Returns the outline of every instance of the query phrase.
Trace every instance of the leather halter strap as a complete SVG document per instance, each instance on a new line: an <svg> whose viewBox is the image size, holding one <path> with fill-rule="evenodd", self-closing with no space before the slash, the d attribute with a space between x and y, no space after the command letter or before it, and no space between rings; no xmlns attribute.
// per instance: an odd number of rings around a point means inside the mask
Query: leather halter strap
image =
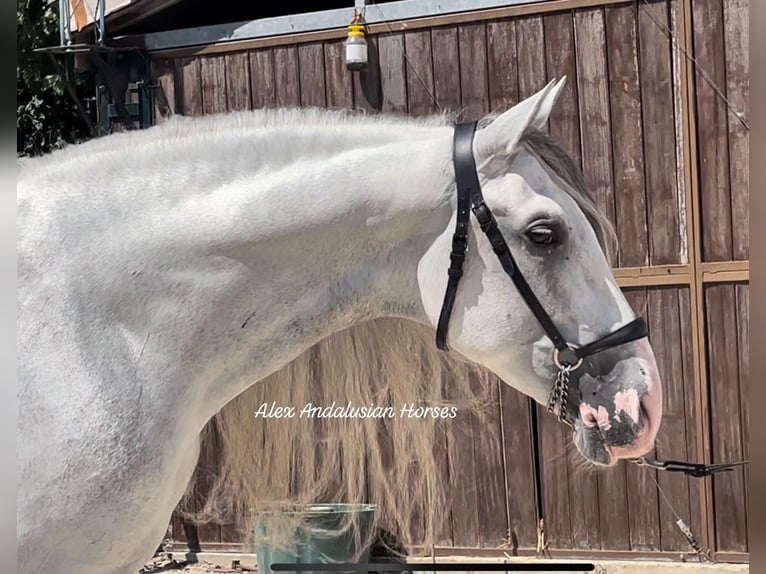
<svg viewBox="0 0 766 574"><path fill-rule="evenodd" d="M439 350L448 350L447 333L466 254L471 210L475 216L506 273L511 279L524 300L557 350L562 353L561 361L574 366L579 360L592 354L642 338L648 334L645 322L640 317L599 339L581 347L569 345L546 311L520 271L491 211L484 201L473 153L473 141L477 122L456 124L454 132L453 159L457 190L456 228L453 236L447 287L436 331L436 343Z"/></svg>

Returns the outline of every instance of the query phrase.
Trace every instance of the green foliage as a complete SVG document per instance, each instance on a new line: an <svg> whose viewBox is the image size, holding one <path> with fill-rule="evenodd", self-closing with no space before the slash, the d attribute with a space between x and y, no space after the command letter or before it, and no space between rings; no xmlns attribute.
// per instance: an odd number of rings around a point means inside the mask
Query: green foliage
<svg viewBox="0 0 766 574"><path fill-rule="evenodd" d="M35 52L37 48L59 45L57 2L48 0L17 0L17 153L21 155L39 155L68 143L74 143L89 137L87 125L79 114L75 103L65 90L63 81L54 62L47 53ZM88 87L83 80L73 83L79 97L86 95Z"/></svg>

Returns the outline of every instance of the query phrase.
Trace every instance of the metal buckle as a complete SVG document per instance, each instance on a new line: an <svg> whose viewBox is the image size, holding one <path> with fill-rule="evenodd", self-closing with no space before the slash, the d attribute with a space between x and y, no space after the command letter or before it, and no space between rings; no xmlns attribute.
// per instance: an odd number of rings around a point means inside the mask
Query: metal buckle
<svg viewBox="0 0 766 574"><path fill-rule="evenodd" d="M559 349L555 347L553 354L553 361L557 368L561 370L565 370L569 372L573 371L579 368L583 362L583 358L580 356L575 364L566 363L561 363L559 357ZM567 347L571 350L574 351L580 347L571 343L567 343Z"/></svg>

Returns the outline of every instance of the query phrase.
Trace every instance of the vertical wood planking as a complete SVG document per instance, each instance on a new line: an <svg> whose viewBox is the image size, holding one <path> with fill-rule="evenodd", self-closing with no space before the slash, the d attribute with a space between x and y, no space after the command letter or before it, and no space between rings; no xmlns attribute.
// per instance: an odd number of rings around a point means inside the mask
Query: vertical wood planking
<svg viewBox="0 0 766 574"><path fill-rule="evenodd" d="M571 515L570 478L568 455L568 448L570 440L568 428L560 423L541 405L534 404L537 411L538 428L537 428L540 457L539 472L541 476L543 507L543 513L545 520L546 536L552 548L564 549L573 547Z"/></svg>
<svg viewBox="0 0 766 574"><path fill-rule="evenodd" d="M329 41L324 44L324 61L327 103L327 107L334 109L351 109L353 106L353 89L351 72L347 70L345 62L344 45L343 41Z"/></svg>
<svg viewBox="0 0 766 574"><path fill-rule="evenodd" d="M600 209L614 223L614 197L611 167L611 136L609 114L604 21L603 9L596 9L574 12L574 26L576 42L577 84L581 130L581 159L584 178ZM599 525L600 506L597 474L576 470L575 482L581 490L582 502L572 512L573 547L588 549L601 547L601 531L593 525ZM616 263L616 250L612 250L612 264Z"/></svg>
<svg viewBox="0 0 766 574"><path fill-rule="evenodd" d="M627 501L628 505L628 520L630 528L630 546L633 551L640 550L651 551L660 549L661 545L659 518L658 493L653 479L656 475L656 471L627 464L626 469ZM649 299L647 289L633 289L625 293L626 299L637 314L647 317L652 311L648 308ZM671 295L674 294L671 288ZM652 335L650 330L650 340Z"/></svg>
<svg viewBox="0 0 766 574"><path fill-rule="evenodd" d="M199 512L202 508L214 485L221 468L222 454L222 445L220 432L216 420L212 419L203 433L200 446L200 454L194 478L195 498L194 512ZM212 521L197 525L198 538L204 551L204 543L221 542L221 524Z"/></svg>
<svg viewBox="0 0 766 574"><path fill-rule="evenodd" d="M676 182L675 131L673 82L670 41L659 26L670 26L666 1L638 5L639 57L644 147L646 189L648 216L650 265L681 264L681 237L687 230L681 228L679 209L679 196Z"/></svg>
<svg viewBox="0 0 766 574"><path fill-rule="evenodd" d="M743 456L741 428L741 413L738 356L738 330L735 285L708 285L705 292L709 347L710 398L712 429L712 448L713 462L724 462L741 460ZM746 509L744 503L744 475L742 467L731 472L719 474L713 478L716 531L716 550L721 551L743 551L747 550Z"/></svg>
<svg viewBox="0 0 766 574"><path fill-rule="evenodd" d="M241 521L238 516L235 516L233 521L221 524L221 542L229 544L242 544L245 538Z"/></svg>
<svg viewBox="0 0 766 574"><path fill-rule="evenodd" d="M529 398L501 381L499 391L501 409L506 479L508 527L512 549L516 547L534 547L536 543L536 504L534 494L536 489L535 478L536 471L532 456L531 427L529 404Z"/></svg>
<svg viewBox="0 0 766 574"><path fill-rule="evenodd" d="M227 94L225 56L205 56L200 59L200 71L202 90L203 113L206 114L224 113L227 109Z"/></svg>
<svg viewBox="0 0 766 574"><path fill-rule="evenodd" d="M543 16L543 23L545 47L546 77L548 81L567 77L567 82L549 119L550 134L577 163L581 165L580 126L577 83L578 72L577 68L573 16L571 12ZM567 428L559 428L564 455L561 460L561 473L567 475L567 483L553 488L562 489L561 495L569 498L569 512L568 523L562 523L560 527L570 529L570 547L594 548L599 546L599 534L593 527L598 521L599 500L594 475L580 468L575 458L581 456L575 452L570 433ZM544 424L563 426L547 414ZM546 523L550 523L552 517L546 508ZM547 491L553 487L550 483L545 483Z"/></svg>
<svg viewBox="0 0 766 574"><path fill-rule="evenodd" d="M447 449L449 464L452 537L454 546L478 546L479 538L479 528L477 482L474 461L473 420L475 416L470 410L459 408L456 417L450 421L448 432ZM455 399L454 381L446 381L446 399ZM477 373L469 373L466 369L466 376L475 377Z"/></svg>
<svg viewBox="0 0 766 574"><path fill-rule="evenodd" d="M613 168L617 232L620 243L619 265L623 267L648 265L648 245L646 213L646 196L644 182L643 140L640 85L638 64L637 27L635 6L606 7L606 23L610 93L611 121L612 132L620 135L612 140Z"/></svg>
<svg viewBox="0 0 766 574"><path fill-rule="evenodd" d="M693 307L692 292L690 287L679 288L678 306L679 310L681 335L680 342L685 379L689 381L684 387L687 437L686 444L686 451L689 455L689 460L694 461L703 460L703 453L700 447L699 432L701 425L699 420L700 414L697 408L698 400L698 391L695 379L694 351L693 322ZM686 480L689 490L689 513L687 523L694 532L703 533L707 526L703 521L702 493L705 486L701 481L690 478ZM671 478L660 473L659 480L662 486ZM689 548L685 538L680 541L684 548ZM669 528L675 528L675 517L669 516L674 522Z"/></svg>
<svg viewBox="0 0 766 574"><path fill-rule="evenodd" d="M378 37L378 46L382 100L382 111L386 113L407 114L407 83L404 54L404 33L382 35Z"/></svg>
<svg viewBox="0 0 766 574"><path fill-rule="evenodd" d="M449 443L452 424L440 426L438 428L432 450L439 478L445 486L451 484L449 452ZM455 545L452 533L452 514L451 509L445 515L440 523L431 524L436 544L448 546L453 546ZM450 383L446 376L442 370L440 380L440 388L442 396L447 397L447 393ZM448 486L445 490L449 490Z"/></svg>
<svg viewBox="0 0 766 574"><path fill-rule="evenodd" d="M540 449L540 468L535 471L541 473L542 494L547 536L552 548L572 548L569 495L568 490L569 475L566 468L568 435L566 428L549 415L544 408L532 402L532 408L537 409L538 428L533 431L538 433ZM524 64L518 66L518 99L522 100L534 94L546 84L546 45L544 39L542 17L527 17L516 20L516 42L518 62ZM509 483L509 488L513 489L513 485Z"/></svg>
<svg viewBox="0 0 766 574"><path fill-rule="evenodd" d="M570 515L572 548L588 550L601 548L601 534L599 530L599 510L600 506L597 477L599 470L582 464L579 453L568 436L568 463L566 471L569 475L569 496L577 499L570 501Z"/></svg>
<svg viewBox="0 0 766 574"><path fill-rule="evenodd" d="M630 530L628 521L627 490L627 482L625 465L618 465L607 469L598 475L599 505L599 525L601 536L601 545L603 550L630 550Z"/></svg>
<svg viewBox="0 0 766 574"><path fill-rule="evenodd" d="M473 418L474 465L476 469L478 526L479 545L484 546L497 547L503 543L508 529L506 495L502 449L502 428L500 418L499 392L498 385L502 383L485 369L473 379L475 383L474 392L487 407L484 416L478 416Z"/></svg>
<svg viewBox="0 0 766 574"><path fill-rule="evenodd" d="M689 223L692 218L690 211L692 207L687 197L687 187L692 185L691 176L687 182L687 171L689 161L686 156L691 150L686 138L687 108L693 107L693 103L688 100L686 89L686 59L679 49L674 47L671 55L673 84L675 155L677 168L676 173L676 186L678 190L678 212L679 216L681 256L680 260L682 264L689 264L691 235ZM682 0L668 0L670 16L670 28L675 37L679 37L685 28L683 14Z"/></svg>
<svg viewBox="0 0 766 574"><path fill-rule="evenodd" d="M540 468L536 471L541 474L542 494L547 536L552 548L572 548L570 512L569 479L567 459L568 455L567 446L569 439L566 427L562 425L542 407L533 402L532 407L537 410L538 428L534 430L538 435L540 450ZM518 66L518 75L519 101L534 94L546 84L546 47L542 17L529 17L516 20L517 52L518 61L523 64Z"/></svg>
<svg viewBox="0 0 766 574"><path fill-rule="evenodd" d="M518 62L524 64L518 66L518 80L519 100L523 100L545 86L546 72L545 67L546 63L545 46L543 32L543 22L540 16L520 18L516 21L517 51Z"/></svg>
<svg viewBox="0 0 766 574"><path fill-rule="evenodd" d="M652 289L648 291L647 322L650 332L650 340L654 351L661 380L663 396L663 417L654 452L659 460L695 460L688 447L693 429L687 429L686 411L691 405L685 391L693 384L693 373L685 370L685 362L681 343L684 330L681 310L679 306L679 289L674 287ZM672 476L646 468L640 470L648 475L653 474L675 509L688 521L690 502L688 479ZM662 501L657 499L657 493L652 482L654 492L653 503L659 506L659 534L662 551L685 550L689 545L675 524L676 519L669 507Z"/></svg>
<svg viewBox="0 0 766 574"><path fill-rule="evenodd" d="M615 201L612 174L612 135L609 111L609 100L604 13L602 8L575 12L574 19L578 77L579 111L581 124L582 168L586 183L601 211L615 226ZM617 263L616 250L613 250L610 263L615 267Z"/></svg>
<svg viewBox="0 0 766 574"><path fill-rule="evenodd" d="M726 0L724 4L724 27L726 66L726 95L735 111L749 118L750 81L749 52L749 0ZM749 259L749 132L732 111L728 111L729 173L731 196L732 228L732 258L738 260Z"/></svg>
<svg viewBox="0 0 766 574"><path fill-rule="evenodd" d="M322 42L314 42L297 46L300 78L299 76L300 94L300 105L304 107L326 107L325 73L324 66L324 54Z"/></svg>
<svg viewBox="0 0 766 574"><path fill-rule="evenodd" d="M516 22L512 20L503 20L501 21L487 23L487 56L489 108L493 112L501 112L511 107L519 101L518 78L518 60L516 50Z"/></svg>
<svg viewBox="0 0 766 574"><path fill-rule="evenodd" d="M581 164L580 133L580 122L578 110L577 81L573 24L571 12L549 15L543 17L545 43L546 47L546 67L548 80L559 79L566 76L567 82L561 93L560 97L550 116L550 134L574 160L577 164Z"/></svg>
<svg viewBox="0 0 766 574"><path fill-rule="evenodd" d="M410 115L419 116L435 113L439 108L434 100L434 80L430 30L419 30L405 33L404 43L408 64L406 77L407 77L408 111Z"/></svg>
<svg viewBox="0 0 766 574"><path fill-rule="evenodd" d="M152 92L154 123L158 124L163 122L176 113L175 65L174 60L167 58L157 58L152 60L151 64L154 81L157 87Z"/></svg>
<svg viewBox="0 0 766 574"><path fill-rule="evenodd" d="M378 36L374 35L368 38L368 64L367 69L359 72L353 72L354 105L355 109L360 109L370 113L377 113L380 108L380 98L382 97L380 85L380 76L378 47Z"/></svg>
<svg viewBox="0 0 766 574"><path fill-rule="evenodd" d="M238 52L225 55L225 69L227 92L227 110L232 111L248 110L251 106L250 83L250 75L249 56L247 52Z"/></svg>
<svg viewBox="0 0 766 574"><path fill-rule="evenodd" d="M670 0L671 19L683 48L675 49L674 74L680 87L676 90L677 156L677 162L683 169L683 177L679 177L679 187L684 193L684 203L689 212L686 223L688 259L693 280L689 285L689 315L691 324L689 341L685 337L682 343L692 358L694 386L690 389L694 407L688 410L688 428L694 428L694 442L695 460L709 461L711 452L709 426L710 422L709 401L709 390L704 299L701 264L703 258L702 251L699 181L698 132L697 128L698 116L695 103L694 68L688 58L694 54L694 45L691 0ZM691 527L696 523L703 547L712 548L715 544L713 494L711 481L690 481L692 497L697 496L699 503L690 505Z"/></svg>
<svg viewBox="0 0 766 574"><path fill-rule="evenodd" d="M461 101L459 75L459 61L457 27L451 26L432 29L431 37L433 64L433 76L435 97L444 109L455 111L459 109Z"/></svg>
<svg viewBox="0 0 766 574"><path fill-rule="evenodd" d="M176 510L173 515L171 521L172 540L175 542L187 542L186 534L184 527L184 520L180 512Z"/></svg>
<svg viewBox="0 0 766 574"><path fill-rule="evenodd" d="M281 46L274 48L274 64L276 104L277 107L296 107L300 106L300 85L298 65L298 55L296 46L292 45L288 46Z"/></svg>
<svg viewBox="0 0 766 574"><path fill-rule="evenodd" d="M176 60L176 77L179 81L180 94L178 102L180 106L180 113L189 116L195 116L203 114L202 105L202 90L200 76L200 59L180 58Z"/></svg>
<svg viewBox="0 0 766 574"><path fill-rule="evenodd" d="M250 71L251 93L252 105L253 109L267 108L276 106L276 94L274 64L274 54L273 49L268 48L251 51L249 55Z"/></svg>
<svg viewBox="0 0 766 574"><path fill-rule="evenodd" d="M488 111L487 51L485 23L481 22L474 24L462 24L458 30L458 48L460 63L460 75L461 107L462 111L461 119L475 121L481 119Z"/></svg>
<svg viewBox="0 0 766 574"><path fill-rule="evenodd" d="M621 464L616 466L605 469L597 475L599 508L599 521L601 540L601 548L605 550L630 550L630 536L629 515L626 465Z"/></svg>
<svg viewBox="0 0 766 574"><path fill-rule="evenodd" d="M740 405L741 410L740 417L740 426L742 437L742 450L744 459L750 460L749 439L749 406L750 402L749 387L749 359L750 355L749 338L749 285L744 283L736 285L737 330L738 336L737 341L738 351ZM749 473L744 473L744 501L745 507L749 513Z"/></svg>
<svg viewBox="0 0 766 574"><path fill-rule="evenodd" d="M726 105L695 69L695 82L699 160L699 182L701 198L702 240L703 261L721 261L732 259L731 196L729 178L728 129ZM694 56L714 84L723 88L726 84L726 66L724 54L723 5L722 0L695 0L692 4L693 22Z"/></svg>

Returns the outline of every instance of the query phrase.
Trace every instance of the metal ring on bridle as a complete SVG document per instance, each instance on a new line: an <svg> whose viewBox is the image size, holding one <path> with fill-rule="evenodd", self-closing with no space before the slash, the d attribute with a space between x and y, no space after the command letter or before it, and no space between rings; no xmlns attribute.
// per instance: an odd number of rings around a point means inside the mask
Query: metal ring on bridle
<svg viewBox="0 0 766 574"><path fill-rule="evenodd" d="M560 350L557 348L555 348L553 354L553 361L557 368L564 370L573 371L580 367L583 361L583 357L577 357L577 362L573 364L568 362L561 363L559 359ZM568 349L574 352L578 347L578 346L571 343L567 343Z"/></svg>

